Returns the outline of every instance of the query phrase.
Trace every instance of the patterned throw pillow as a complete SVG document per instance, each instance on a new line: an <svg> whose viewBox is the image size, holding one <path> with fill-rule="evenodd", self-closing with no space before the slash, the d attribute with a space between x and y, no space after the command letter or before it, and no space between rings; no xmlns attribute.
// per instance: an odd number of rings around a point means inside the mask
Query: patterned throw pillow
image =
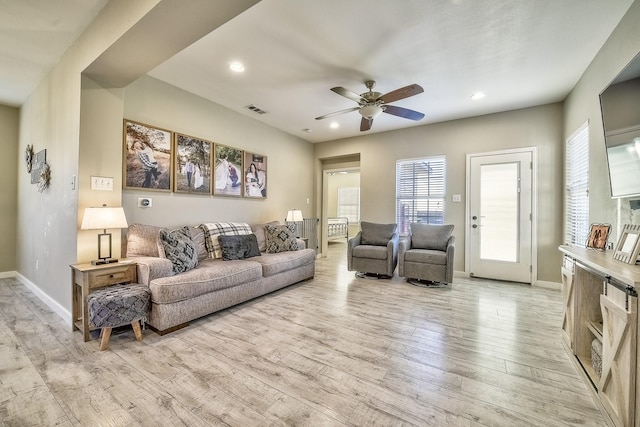
<svg viewBox="0 0 640 427"><path fill-rule="evenodd" d="M245 223L234 223L231 222L227 223L205 223L200 225L205 234L205 242L209 257L213 259L222 258L222 253L218 239L220 235L245 235L252 234L251 226Z"/></svg>
<svg viewBox="0 0 640 427"><path fill-rule="evenodd" d="M296 237L297 228L295 224L291 224L287 225L280 225L276 226L270 225L265 225L266 247L267 253L276 253L288 251L295 251L299 249Z"/></svg>
<svg viewBox="0 0 640 427"><path fill-rule="evenodd" d="M164 248L166 258L172 262L173 266L173 270L176 274L190 270L197 266L198 262L198 258L195 245L190 233L189 228L187 226L171 231L161 230L159 234L161 242Z"/></svg>
<svg viewBox="0 0 640 427"><path fill-rule="evenodd" d="M261 254L258 248L258 242L255 234L250 234L248 235L241 235L237 236L233 235L220 235L218 238L222 253L222 259L226 261L243 259L258 256L262 255Z"/></svg>

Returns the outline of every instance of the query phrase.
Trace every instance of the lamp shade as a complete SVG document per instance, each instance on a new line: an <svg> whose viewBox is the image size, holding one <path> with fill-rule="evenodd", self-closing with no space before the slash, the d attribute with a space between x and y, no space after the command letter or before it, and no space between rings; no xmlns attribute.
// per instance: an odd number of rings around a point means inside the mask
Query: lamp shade
<svg viewBox="0 0 640 427"><path fill-rule="evenodd" d="M288 211L286 219L287 222L299 222L303 221L303 218L302 211L297 209L293 209Z"/></svg>
<svg viewBox="0 0 640 427"><path fill-rule="evenodd" d="M101 207L95 207L85 208L81 229L86 230L99 229L103 229L126 228L128 225L124 211L122 207L108 207L105 206Z"/></svg>
<svg viewBox="0 0 640 427"><path fill-rule="evenodd" d="M383 112L383 108L378 105L366 105L359 109L359 113L361 114L363 118L369 119L373 119L374 118Z"/></svg>

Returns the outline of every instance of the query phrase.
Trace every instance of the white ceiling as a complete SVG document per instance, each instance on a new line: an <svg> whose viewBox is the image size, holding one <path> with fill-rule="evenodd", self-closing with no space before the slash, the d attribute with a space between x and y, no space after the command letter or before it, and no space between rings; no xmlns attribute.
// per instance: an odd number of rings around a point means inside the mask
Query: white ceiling
<svg viewBox="0 0 640 427"><path fill-rule="evenodd" d="M356 93L365 92L364 80L377 80L376 91L384 93L416 82L424 88L424 93L391 104L425 113L426 117L418 123L384 113L375 119L370 133L396 129L561 101L565 98L634 0L263 0L151 71L150 75L311 142L318 142L359 135L360 115L354 112L319 121L314 117L356 106L355 102L331 92L330 87L342 86ZM106 0L0 0L0 104L20 105L39 80L104 4ZM245 63L246 71L241 74L231 73L227 66L233 59ZM260 116L244 107L251 103L268 112ZM488 94L483 100L471 101L471 94L480 90ZM339 123L339 129L328 128L332 120Z"/></svg>

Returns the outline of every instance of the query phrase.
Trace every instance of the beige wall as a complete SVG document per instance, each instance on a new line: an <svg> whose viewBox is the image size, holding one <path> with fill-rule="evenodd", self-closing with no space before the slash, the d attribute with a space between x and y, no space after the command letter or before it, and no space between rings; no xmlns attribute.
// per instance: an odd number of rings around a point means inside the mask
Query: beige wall
<svg viewBox="0 0 640 427"><path fill-rule="evenodd" d="M52 175L50 188L43 193L39 193L26 174L17 173L18 207L16 257L16 267L21 279L57 312L62 316L70 319L71 293L69 266L77 261L78 202L79 196L78 190L71 187L74 175L80 183L85 177L79 176L79 158L81 83L81 72L96 58L147 12L159 0L143 0L132 2L125 0L117 0L108 3L91 25L74 43L59 62L43 79L20 109L19 143L18 150L23 151L27 144L33 144L35 152L46 148Z"/></svg>
<svg viewBox="0 0 640 427"><path fill-rule="evenodd" d="M589 186L590 210L590 222L607 223L612 224L612 236L609 240L615 243L622 225L629 223L636 224L640 223L636 214L632 213L629 208L628 199L614 199L610 197L609 181L602 123L599 100L599 94L640 50L640 2L635 1L605 44L589 66L564 103L564 139L571 135L581 124L588 120L590 145L589 156L590 179Z"/></svg>
<svg viewBox="0 0 640 427"><path fill-rule="evenodd" d="M470 154L523 147L538 147L538 254L538 280L559 282L560 261L556 248L561 243L562 193L562 104L552 104L543 106L472 118L422 126L391 132L367 135L315 145L315 155L318 160L347 154L360 153L361 219L376 222L395 222L395 165L397 160L439 155L447 155L447 189L446 222L454 224L457 243L454 269L458 271L464 271L466 155ZM462 194L464 203L451 203L451 194Z"/></svg>
<svg viewBox="0 0 640 427"><path fill-rule="evenodd" d="M0 105L0 127L2 156L0 156L0 180L2 187L0 194L0 236L3 236L3 243L0 247L0 278L4 273L8 274L16 270L16 235L17 211L17 184L18 174L28 175L23 158L24 151L18 150L19 109L7 106Z"/></svg>
<svg viewBox="0 0 640 427"><path fill-rule="evenodd" d="M231 221L258 222L284 219L288 210L294 208L302 209L304 217L313 216L313 144L267 126L256 120L245 116L150 77L145 76L128 86L125 91L124 118L136 121L267 156L267 199L258 199L130 190L124 190L122 200L129 223L137 222L171 227L186 224L196 225L203 222ZM137 208L137 197L152 197L153 208Z"/></svg>

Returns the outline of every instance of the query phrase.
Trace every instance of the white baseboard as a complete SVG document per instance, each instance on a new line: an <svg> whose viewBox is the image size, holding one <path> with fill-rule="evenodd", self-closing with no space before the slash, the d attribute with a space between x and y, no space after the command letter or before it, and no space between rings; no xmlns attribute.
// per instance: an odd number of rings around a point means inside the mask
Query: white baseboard
<svg viewBox="0 0 640 427"><path fill-rule="evenodd" d="M70 311L65 308L43 291L39 287L22 275L16 272L15 277L22 283L32 292L53 311L57 314L70 326L72 325L72 317Z"/></svg>
<svg viewBox="0 0 640 427"><path fill-rule="evenodd" d="M533 285L533 286L550 289L557 290L561 290L561 283L555 282L537 280Z"/></svg>
<svg viewBox="0 0 640 427"><path fill-rule="evenodd" d="M16 271L8 271L4 272L0 272L0 279L16 277L17 273Z"/></svg>

